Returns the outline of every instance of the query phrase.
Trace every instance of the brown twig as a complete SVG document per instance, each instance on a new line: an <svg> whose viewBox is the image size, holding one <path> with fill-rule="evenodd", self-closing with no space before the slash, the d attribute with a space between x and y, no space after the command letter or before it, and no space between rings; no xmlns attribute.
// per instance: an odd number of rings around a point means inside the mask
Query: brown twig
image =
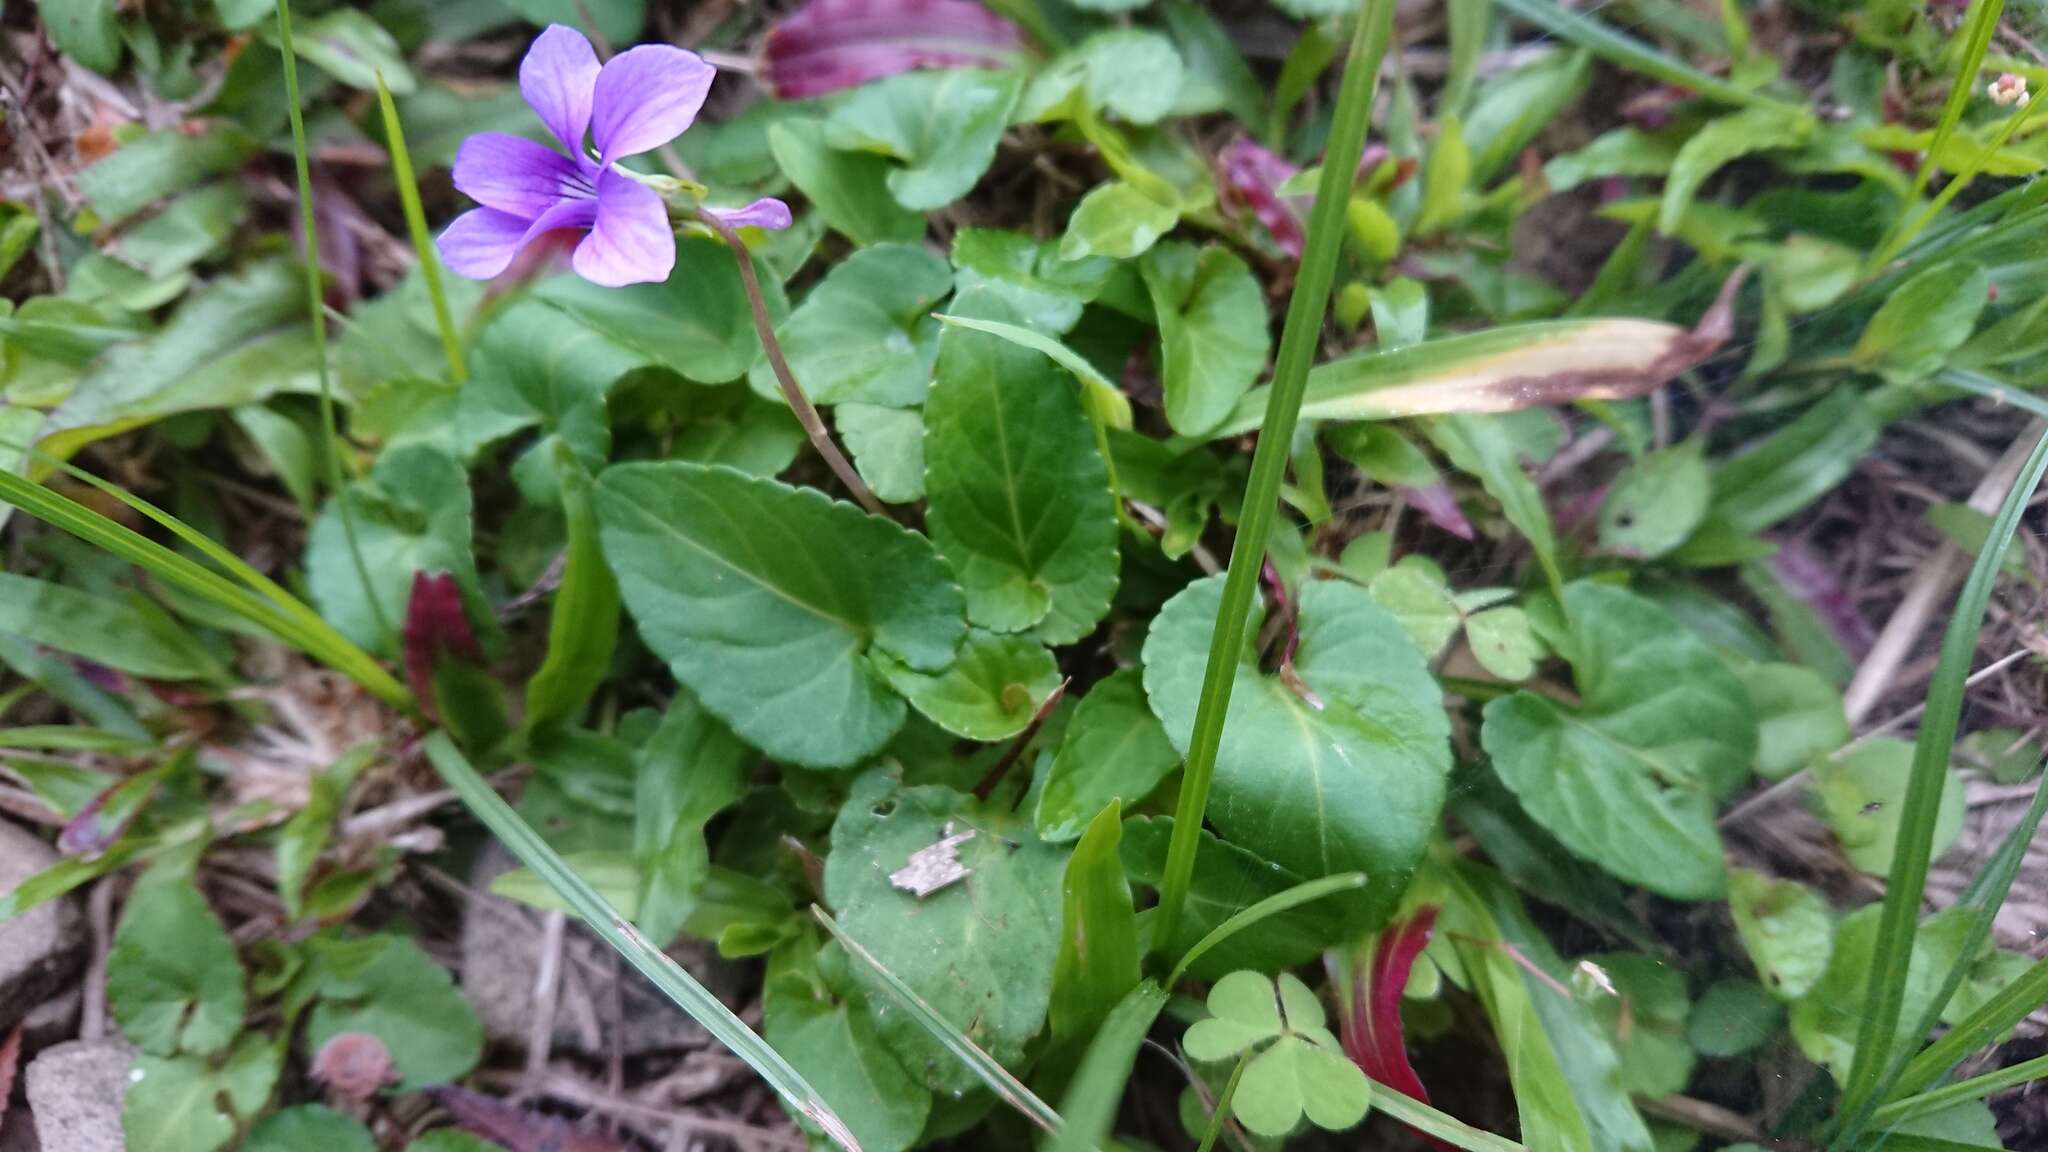
<svg viewBox="0 0 2048 1152"><path fill-rule="evenodd" d="M735 255L760 341L786 400L797 417L812 445L842 483L869 513L884 516L884 509L837 446L818 411L795 379L775 335L751 256L743 239L720 219L699 209L698 220L721 238Z"/></svg>
<svg viewBox="0 0 2048 1152"><path fill-rule="evenodd" d="M975 787L973 793L977 799L985 803L1008 771L1035 737L1039 729L1061 700L1071 680L1068 676L1057 686L1038 707L1027 724L996 763L992 765Z"/></svg>

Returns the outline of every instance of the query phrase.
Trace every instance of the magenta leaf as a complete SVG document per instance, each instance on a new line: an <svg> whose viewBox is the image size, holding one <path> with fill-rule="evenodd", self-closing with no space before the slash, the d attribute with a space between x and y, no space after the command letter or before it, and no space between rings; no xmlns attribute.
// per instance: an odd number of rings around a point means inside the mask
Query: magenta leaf
<svg viewBox="0 0 2048 1152"><path fill-rule="evenodd" d="M961 68L1003 68L1018 62L1026 43L1019 27L970 0L813 0L772 26L762 46L759 76L779 100L810 98L911 70Z"/></svg>
<svg viewBox="0 0 2048 1152"><path fill-rule="evenodd" d="M1369 967L1354 992L1354 1009L1344 1022L1342 1039L1347 1055L1374 1081L1427 1105L1430 1098L1408 1059L1400 1010L1402 996L1415 962L1432 936L1438 908L1425 905L1407 918L1392 923L1377 937ZM1431 1137L1432 1144L1446 1152L1453 1152L1451 1146Z"/></svg>
<svg viewBox="0 0 2048 1152"><path fill-rule="evenodd" d="M91 860L98 858L114 845L146 807L155 794L165 775L165 769L155 769L119 781L102 790L61 829L57 842L59 853Z"/></svg>
<svg viewBox="0 0 2048 1152"><path fill-rule="evenodd" d="M404 659L408 682L416 698L424 703L434 700L433 673L443 656L478 664L483 659L462 602L460 590L453 574L416 571L402 632Z"/></svg>

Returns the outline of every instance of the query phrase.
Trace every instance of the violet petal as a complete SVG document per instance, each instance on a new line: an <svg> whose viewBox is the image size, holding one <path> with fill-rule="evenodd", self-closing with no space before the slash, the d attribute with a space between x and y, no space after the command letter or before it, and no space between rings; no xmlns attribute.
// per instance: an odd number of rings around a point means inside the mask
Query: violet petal
<svg viewBox="0 0 2048 1152"><path fill-rule="evenodd" d="M457 217L438 238L437 247L444 263L454 272L469 279L489 279L503 273L525 242L532 221L494 208L477 208Z"/></svg>
<svg viewBox="0 0 2048 1152"><path fill-rule="evenodd" d="M860 85L875 79L916 69L1009 66L1025 46L1024 35L1016 25L970 0L813 0L771 27L763 46L760 77L779 99L802 99Z"/></svg>
<svg viewBox="0 0 2048 1152"><path fill-rule="evenodd" d="M616 287L637 283L666 281L674 267L675 245L665 204L654 191L615 171L607 170L600 178L596 217L589 234L578 246L571 261L575 271L586 280L605 286Z"/></svg>
<svg viewBox="0 0 2048 1152"><path fill-rule="evenodd" d="M719 209L706 207L705 211L729 227L736 228L750 226L771 230L779 230L789 227L793 221L791 211L785 203L776 198L762 198L738 209Z"/></svg>
<svg viewBox="0 0 2048 1152"><path fill-rule="evenodd" d="M502 133L480 133L467 138L460 147L453 168L454 187L482 205L529 219L537 216L565 197L593 195L590 177L572 159L532 141Z"/></svg>
<svg viewBox="0 0 2048 1152"><path fill-rule="evenodd" d="M534 40L520 66L519 84L522 95L555 136L572 155L581 156L591 119L594 88L601 67L591 43L578 30L558 24L549 26Z"/></svg>
<svg viewBox="0 0 2048 1152"><path fill-rule="evenodd" d="M595 82L591 131L604 166L624 157L645 153L671 141L690 127L708 94L715 70L694 53L667 45L643 45L625 51L603 65Z"/></svg>

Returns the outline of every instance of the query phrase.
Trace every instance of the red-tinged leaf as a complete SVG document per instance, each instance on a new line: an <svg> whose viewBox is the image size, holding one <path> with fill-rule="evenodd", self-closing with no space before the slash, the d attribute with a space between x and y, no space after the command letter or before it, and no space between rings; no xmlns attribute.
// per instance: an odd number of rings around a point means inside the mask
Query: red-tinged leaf
<svg viewBox="0 0 2048 1152"><path fill-rule="evenodd" d="M757 76L781 100L810 98L911 70L961 68L1003 68L1020 60L1026 43L1019 27L970 0L813 0L771 27L763 43Z"/></svg>
<svg viewBox="0 0 2048 1152"><path fill-rule="evenodd" d="M1807 605L1852 659L1860 660L1868 653L1875 640L1875 632L1835 570L1823 559L1804 544L1787 538L1776 538L1777 549L1766 562L1770 570L1790 594Z"/></svg>
<svg viewBox="0 0 2048 1152"><path fill-rule="evenodd" d="M62 854L90 860L98 858L114 844L147 806L163 779L164 769L156 769L118 781L100 792L63 827L57 841L57 848Z"/></svg>
<svg viewBox="0 0 2048 1152"><path fill-rule="evenodd" d="M542 1115L466 1089L450 1087L429 1088L426 1093L452 1116L457 1126L502 1146L508 1152L629 1152L629 1145L620 1139L556 1117Z"/></svg>
<svg viewBox="0 0 2048 1152"><path fill-rule="evenodd" d="M446 657L472 663L481 662L481 654L463 605L459 587L452 574L416 572L403 628L403 649L408 682L418 700L434 700L432 679L438 661Z"/></svg>
<svg viewBox="0 0 2048 1152"><path fill-rule="evenodd" d="M1425 487L1400 489L1401 495L1411 507L1419 511L1437 527L1464 540L1470 541L1476 538L1475 529L1458 504L1448 484L1439 483Z"/></svg>
<svg viewBox="0 0 2048 1152"><path fill-rule="evenodd" d="M117 670L98 663L80 658L72 658L70 662L73 668L87 682L102 691L117 695L126 693L129 687L128 677Z"/></svg>
<svg viewBox="0 0 2048 1152"><path fill-rule="evenodd" d="M1284 252L1297 260L1303 255L1304 229L1301 217L1294 205L1279 195L1279 188L1298 173L1296 167L1278 155L1249 138L1240 137L1224 149L1218 160L1221 171L1219 186L1225 207L1238 211L1250 211Z"/></svg>
<svg viewBox="0 0 2048 1152"><path fill-rule="evenodd" d="M16 1077L25 1024L17 1024L8 1034L4 1042L0 1042L0 1120L4 1120Z"/></svg>
<svg viewBox="0 0 2048 1152"><path fill-rule="evenodd" d="M1402 996L1414 964L1431 939L1438 908L1426 905L1409 917L1389 925L1376 939L1370 965L1361 984L1354 988L1354 1008L1344 1023L1343 1044L1348 1055L1371 1079L1421 1103L1429 1104L1429 1097L1408 1059L1400 1010ZM1444 1152L1454 1152L1451 1145L1432 1137L1430 1142Z"/></svg>

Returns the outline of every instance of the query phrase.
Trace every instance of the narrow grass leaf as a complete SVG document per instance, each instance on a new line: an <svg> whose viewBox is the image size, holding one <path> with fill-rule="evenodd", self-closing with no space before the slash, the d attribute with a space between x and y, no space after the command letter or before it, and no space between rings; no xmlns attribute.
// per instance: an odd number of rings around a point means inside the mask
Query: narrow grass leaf
<svg viewBox="0 0 2048 1152"><path fill-rule="evenodd" d="M1203 955L1232 937L1266 919L1334 893L1362 888L1367 884L1368 877L1362 872L1348 872L1304 882L1241 910L1224 921L1194 944L1177 963L1167 983L1169 987L1174 986Z"/></svg>
<svg viewBox="0 0 2048 1152"><path fill-rule="evenodd" d="M1132 989L1107 1016L1085 1053L1061 1105L1068 1122L1052 1146L1052 1152L1091 1152L1107 1140L1141 1045L1168 999L1168 990L1148 980Z"/></svg>
<svg viewBox="0 0 2048 1152"><path fill-rule="evenodd" d="M376 78L378 95L393 172L393 178L430 302L452 381L459 384L468 378L461 343L455 328L443 286L438 254L428 228L409 151L398 111L380 72Z"/></svg>
<svg viewBox="0 0 2048 1152"><path fill-rule="evenodd" d="M1441 1111L1393 1090L1376 1090L1372 1096L1375 1109L1419 1132L1471 1152L1528 1152L1522 1144L1471 1126Z"/></svg>
<svg viewBox="0 0 2048 1152"><path fill-rule="evenodd" d="M1377 78L1391 33L1393 0L1363 0L1334 113L1324 164L1306 235L1305 254L1287 312L1258 445L1255 450L1208 655L1160 891L1159 921L1154 939L1162 945L1174 938L1193 878L1196 855L1230 699L1245 643L1245 624L1254 597L1311 364L1319 346L1354 177L1363 150Z"/></svg>
<svg viewBox="0 0 2048 1152"><path fill-rule="evenodd" d="M430 762L467 807L521 862L544 880L583 921L630 964L755 1071L800 1114L817 1125L843 1150L859 1152L860 1146L827 1102L773 1049L659 947L645 938L496 793L443 731L435 731L422 744Z"/></svg>
<svg viewBox="0 0 2048 1152"><path fill-rule="evenodd" d="M886 992L943 1046L965 1064L998 1097L1040 1128L1057 1136L1065 1126L1061 1116L1006 1069L916 995L914 991L853 938L845 933L823 908L813 906L813 915L854 959L871 969L880 979Z"/></svg>
<svg viewBox="0 0 2048 1152"><path fill-rule="evenodd" d="M2002 1091L2048 1077L2048 1056L2040 1056L1999 1070L1884 1105L1873 1112L1873 1121L1881 1126L1974 1100L1980 1100Z"/></svg>
<svg viewBox="0 0 2048 1152"><path fill-rule="evenodd" d="M2000 507L1984 549L1979 554L1951 617L1916 740L1913 770L1902 812L1895 857L1890 871L1862 1022L1842 1110L1848 1121L1837 1138L1837 1147L1855 1139L1865 1125L1892 1057L1890 1047L1904 1003L1910 957L1927 876L1942 788L1959 720L1964 688L1993 586L2026 505L2048 467L2048 435L2035 445L2018 479ZM2024 978L2008 994L2030 982Z"/></svg>
<svg viewBox="0 0 2048 1152"><path fill-rule="evenodd" d="M1612 64L1658 79L1726 104L1776 107L1804 111L1791 104L1735 85L1704 72L1671 55L1552 0L1499 0L1501 8L1565 41L1584 47Z"/></svg>

